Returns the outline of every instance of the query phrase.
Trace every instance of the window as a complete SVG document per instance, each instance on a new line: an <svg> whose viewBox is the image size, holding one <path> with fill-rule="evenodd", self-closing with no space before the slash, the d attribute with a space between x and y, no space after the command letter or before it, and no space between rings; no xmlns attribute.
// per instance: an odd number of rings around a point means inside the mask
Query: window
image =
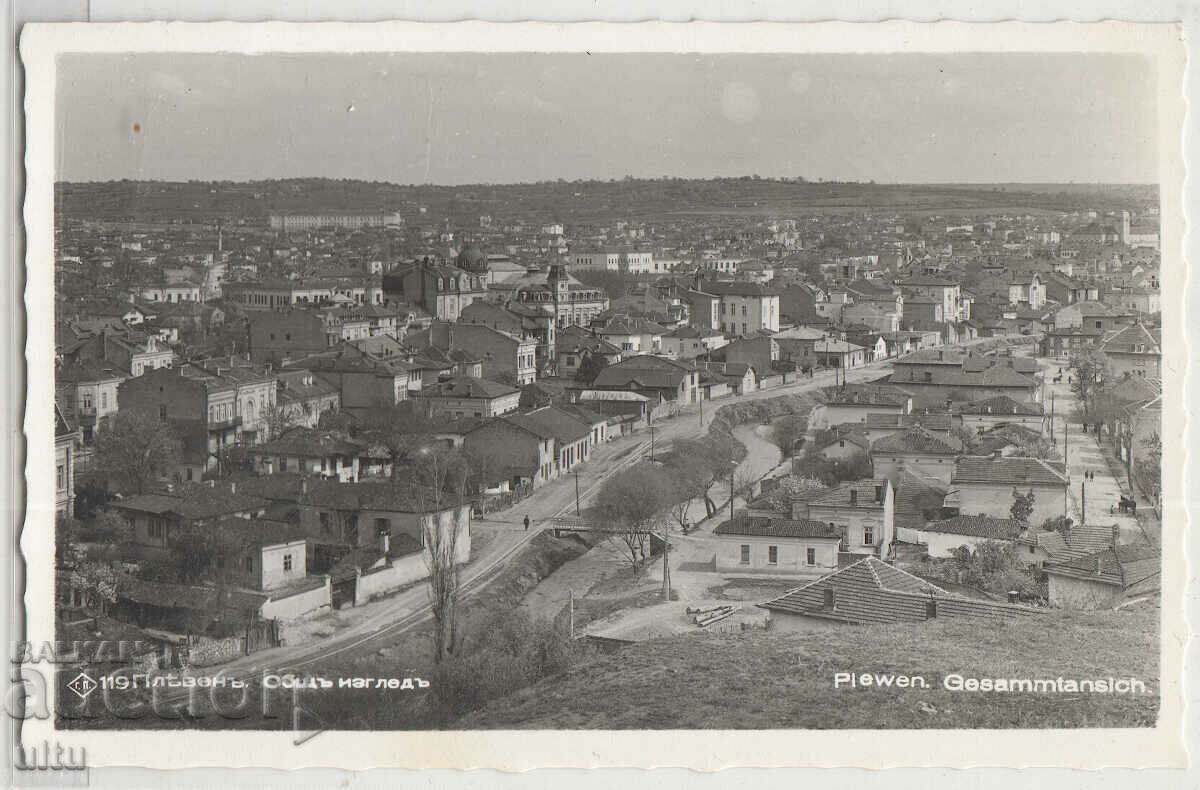
<svg viewBox="0 0 1200 790"><path fill-rule="evenodd" d="M823 592L823 603L825 609L833 609L836 605L835 589L831 587L826 587Z"/></svg>
<svg viewBox="0 0 1200 790"><path fill-rule="evenodd" d="M108 405L107 392L100 392L100 405L102 409L106 409Z"/></svg>
<svg viewBox="0 0 1200 790"><path fill-rule="evenodd" d="M811 566L816 564L815 548L806 548L806 563Z"/></svg>
<svg viewBox="0 0 1200 790"><path fill-rule="evenodd" d="M65 465L58 465L56 472L57 490L63 490L66 488L66 469Z"/></svg>
<svg viewBox="0 0 1200 790"><path fill-rule="evenodd" d="M330 533L330 514L327 512L319 512L319 522L323 533Z"/></svg>
<svg viewBox="0 0 1200 790"><path fill-rule="evenodd" d="M750 564L750 547L747 543L740 546L740 564Z"/></svg>
<svg viewBox="0 0 1200 790"><path fill-rule="evenodd" d="M253 557L248 555L245 559L245 569L247 573L253 573L254 567Z"/></svg>
<svg viewBox="0 0 1200 790"><path fill-rule="evenodd" d="M768 564L778 564L778 546L768 546Z"/></svg>
<svg viewBox="0 0 1200 790"><path fill-rule="evenodd" d="M91 393L85 392L82 396L82 407L86 410L90 410L93 406L93 402Z"/></svg>
<svg viewBox="0 0 1200 790"><path fill-rule="evenodd" d="M284 572L293 570L293 557L291 553L283 555L283 568Z"/></svg>
<svg viewBox="0 0 1200 790"><path fill-rule="evenodd" d="M863 545L874 545L874 541L873 528L869 527L865 527L863 530Z"/></svg>
<svg viewBox="0 0 1200 790"><path fill-rule="evenodd" d="M288 468L288 458L285 456L279 456L279 472L287 472Z"/></svg>

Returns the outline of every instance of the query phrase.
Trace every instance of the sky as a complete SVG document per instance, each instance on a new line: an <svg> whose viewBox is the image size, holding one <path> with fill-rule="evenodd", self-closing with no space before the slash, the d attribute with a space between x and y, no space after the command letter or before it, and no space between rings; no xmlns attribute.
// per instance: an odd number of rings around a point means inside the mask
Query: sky
<svg viewBox="0 0 1200 790"><path fill-rule="evenodd" d="M1122 55L964 54L944 55L434 54L63 55L58 67L57 179L71 181L121 179L230 180L302 177L350 178L409 184L509 183L561 179L746 176L893 182L1067 182L1152 183L1158 180L1154 73L1147 60Z"/></svg>

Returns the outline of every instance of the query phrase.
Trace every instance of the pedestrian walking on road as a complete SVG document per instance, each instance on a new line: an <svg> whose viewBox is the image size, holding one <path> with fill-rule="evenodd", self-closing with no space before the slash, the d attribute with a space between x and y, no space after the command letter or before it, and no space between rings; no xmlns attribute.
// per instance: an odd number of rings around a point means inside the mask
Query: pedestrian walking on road
<svg viewBox="0 0 1200 790"><path fill-rule="evenodd" d="M528 531L531 523L530 519L528 515L526 515L523 522L525 531Z"/></svg>

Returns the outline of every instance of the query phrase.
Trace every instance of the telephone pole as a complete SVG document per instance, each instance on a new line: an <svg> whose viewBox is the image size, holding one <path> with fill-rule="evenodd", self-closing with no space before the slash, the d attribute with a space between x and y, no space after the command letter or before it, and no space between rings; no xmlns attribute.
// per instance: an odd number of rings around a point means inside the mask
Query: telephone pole
<svg viewBox="0 0 1200 790"><path fill-rule="evenodd" d="M574 474L576 506L576 515L580 516L581 514L579 480L577 468L573 470Z"/></svg>
<svg viewBox="0 0 1200 790"><path fill-rule="evenodd" d="M1083 526L1086 522L1086 483L1081 480L1081 514L1080 525Z"/></svg>
<svg viewBox="0 0 1200 790"><path fill-rule="evenodd" d="M736 467L731 460L730 474L729 478L730 486L730 497L729 502L730 520L734 520L734 478Z"/></svg>

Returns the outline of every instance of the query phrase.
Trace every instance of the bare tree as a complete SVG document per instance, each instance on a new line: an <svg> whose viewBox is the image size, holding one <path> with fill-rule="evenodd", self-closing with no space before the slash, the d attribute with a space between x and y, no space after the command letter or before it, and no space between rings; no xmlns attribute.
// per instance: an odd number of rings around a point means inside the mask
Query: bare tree
<svg viewBox="0 0 1200 790"><path fill-rule="evenodd" d="M1084 413L1090 412L1092 397L1105 380L1108 369L1108 361L1106 356L1103 352L1090 350L1077 352L1071 356L1069 364L1072 374L1070 385L1072 390L1078 395Z"/></svg>
<svg viewBox="0 0 1200 790"><path fill-rule="evenodd" d="M429 576L430 605L436 624L434 637L435 661L441 663L461 648L463 635L458 628L457 608L460 586L458 547L460 538L469 527L469 510L463 506L467 504L471 475L467 459L458 451L429 446L420 449L413 454L412 482L414 497L421 507L422 539Z"/></svg>
<svg viewBox="0 0 1200 790"><path fill-rule="evenodd" d="M609 478L597 493L592 518L596 525L608 539L616 541L623 546L635 577L640 573L653 527L671 506L672 496L663 474L657 465L649 462L642 462Z"/></svg>

